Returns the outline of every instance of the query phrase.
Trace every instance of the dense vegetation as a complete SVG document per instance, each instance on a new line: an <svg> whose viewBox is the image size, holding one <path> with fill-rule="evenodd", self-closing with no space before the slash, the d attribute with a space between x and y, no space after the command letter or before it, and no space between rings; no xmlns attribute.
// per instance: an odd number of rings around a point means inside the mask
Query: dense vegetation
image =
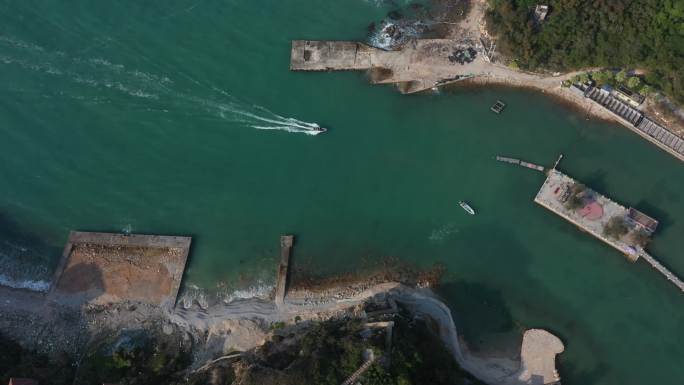
<svg viewBox="0 0 684 385"><path fill-rule="evenodd" d="M412 320L407 317L396 317L391 352L386 352L384 331L377 331L372 335L363 337L364 326L357 321L335 321L320 323L311 326L303 337L296 339L285 337L277 338L260 349L240 383L246 385L296 384L339 385L364 362L363 351L372 348L377 358L387 354L390 360L378 359L359 380L363 385L474 384L481 384L459 367L449 352L445 349L440 340L431 333L423 321Z"/></svg>
<svg viewBox="0 0 684 385"><path fill-rule="evenodd" d="M545 3L534 0L490 0L491 7L487 15L488 28L498 37L498 47L501 52L514 58L521 67L534 70L542 68L553 70L566 70L590 67L627 68L645 70L643 82L659 89L679 103L684 103L684 2L676 0L551 0ZM534 7L537 3L548 4L551 10L543 23L537 23L534 19Z"/></svg>
<svg viewBox="0 0 684 385"><path fill-rule="evenodd" d="M64 385L68 385L72 384L75 370L69 357L65 354L56 354L51 356L23 349L19 344L4 335L0 334L0 384L7 384L10 377L25 377L37 379L41 384Z"/></svg>
<svg viewBox="0 0 684 385"><path fill-rule="evenodd" d="M7 383L9 377L27 377L37 379L39 383L56 385L114 383L125 385L144 384L189 385L339 385L365 362L364 353L371 350L377 359L358 381L366 385L458 385L463 384L482 385L475 378L461 369L439 339L430 331L426 321L413 319L408 313L395 316L391 349L387 351L385 328L369 328L359 320L343 320L291 325L274 324L274 337L263 346L249 353L233 366L228 360L199 371L190 371L191 358L189 347L179 335L164 335L135 329L93 339L82 356L70 357L65 354L49 355L26 350L13 341L0 335L0 383Z"/></svg>
<svg viewBox="0 0 684 385"><path fill-rule="evenodd" d="M99 343L93 343L81 361L76 376L75 383L108 383L131 384L169 384L184 383L185 379L177 375L191 363L189 352L178 343L174 338L161 335L148 334L140 331L124 332L114 338L110 337Z"/></svg>
<svg viewBox="0 0 684 385"><path fill-rule="evenodd" d="M136 342L127 344L114 343L110 340L92 347L89 352L76 362L75 358L65 353L46 354L25 349L9 338L0 334L0 384L7 384L10 377L21 377L37 379L40 384L60 385L113 383L126 384L166 384L170 385L192 383L192 379L187 379L180 375L190 362L190 357L187 351L180 349L177 342L141 335L129 340Z"/></svg>

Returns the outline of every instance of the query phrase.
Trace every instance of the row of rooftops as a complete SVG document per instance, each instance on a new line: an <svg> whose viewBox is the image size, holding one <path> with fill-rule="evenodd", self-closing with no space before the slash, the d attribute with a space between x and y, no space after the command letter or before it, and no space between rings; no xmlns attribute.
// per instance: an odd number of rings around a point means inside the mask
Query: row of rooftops
<svg viewBox="0 0 684 385"><path fill-rule="evenodd" d="M637 126L643 117L643 114L638 110L623 102L614 96L613 93L603 88L590 87L584 92L584 96L589 98L600 104L619 116L631 123L632 125Z"/></svg>
<svg viewBox="0 0 684 385"><path fill-rule="evenodd" d="M643 103L643 97L637 93L628 94L630 90L626 88L616 90L606 86L599 88L589 84L572 84L570 88L572 93L592 99L631 124L640 131L656 140L659 144L684 157L684 140L667 129L646 116L634 106ZM627 97L632 103L624 102Z"/></svg>

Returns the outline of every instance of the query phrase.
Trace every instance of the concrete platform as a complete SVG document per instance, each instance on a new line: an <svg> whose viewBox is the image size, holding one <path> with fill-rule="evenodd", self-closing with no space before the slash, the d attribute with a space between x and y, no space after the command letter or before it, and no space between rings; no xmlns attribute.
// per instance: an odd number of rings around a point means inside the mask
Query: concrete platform
<svg viewBox="0 0 684 385"><path fill-rule="evenodd" d="M153 304L174 306L185 267L191 242L191 237L147 235L130 235L103 233L71 232L53 282L51 294L74 303L89 303L100 304L130 300Z"/></svg>
<svg viewBox="0 0 684 385"><path fill-rule="evenodd" d="M535 202L562 217L593 236L621 252L631 261L637 261L642 247L635 243L630 233L618 239L611 238L604 234L604 229L612 218L619 217L626 218L629 212L627 208L586 187L586 194L593 196L594 201L602 208L603 214L598 218L592 218L583 215L582 211L569 209L566 205L563 194L579 183L570 177L554 169L548 171L548 176L535 198Z"/></svg>
<svg viewBox="0 0 684 385"><path fill-rule="evenodd" d="M297 40L292 42L290 69L298 71L348 70L362 70L371 68L371 51L378 50L365 44L357 42L337 41L319 41Z"/></svg>
<svg viewBox="0 0 684 385"><path fill-rule="evenodd" d="M560 377L556 369L555 357L564 351L564 345L560 339L547 331L540 329L529 329L524 334L521 349L521 372L517 379L522 383L535 385L560 384Z"/></svg>
<svg viewBox="0 0 684 385"><path fill-rule="evenodd" d="M294 71L310 71L371 70L370 81L375 84L396 84L402 93L411 93L421 91L482 72L483 59L478 56L474 61L464 64L455 63L452 59L455 51L467 49L468 45L449 39L421 39L408 42L398 50L388 51L372 47L360 42L338 41L320 41L298 40L292 42L290 69Z"/></svg>

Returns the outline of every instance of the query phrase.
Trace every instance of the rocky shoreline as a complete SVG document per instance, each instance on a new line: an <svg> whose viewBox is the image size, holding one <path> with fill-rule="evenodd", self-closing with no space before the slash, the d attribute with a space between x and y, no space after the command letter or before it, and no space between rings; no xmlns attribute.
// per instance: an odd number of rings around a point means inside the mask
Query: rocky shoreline
<svg viewBox="0 0 684 385"><path fill-rule="evenodd" d="M192 360L185 372L190 373L224 355L237 351L247 351L257 348L270 340L275 330L286 326L295 327L306 323L340 319L365 319L367 306L371 302L393 300L416 317L429 317L436 326L435 331L461 366L476 377L490 384L518 384L517 376L524 368L512 358L485 359L476 357L463 349L449 308L436 297L428 287L408 286L395 282L377 282L373 280L364 280L337 286L330 285L311 291L299 288L283 307L276 307L272 301L259 298L238 300L228 304L218 304L207 309L166 308L128 301L104 305L88 305L78 308L61 305L58 298L0 288L0 333L18 338L22 346L49 354L68 354L80 363L96 343L101 344L105 341L118 341L131 331L138 330L147 335L162 336L191 354Z"/></svg>

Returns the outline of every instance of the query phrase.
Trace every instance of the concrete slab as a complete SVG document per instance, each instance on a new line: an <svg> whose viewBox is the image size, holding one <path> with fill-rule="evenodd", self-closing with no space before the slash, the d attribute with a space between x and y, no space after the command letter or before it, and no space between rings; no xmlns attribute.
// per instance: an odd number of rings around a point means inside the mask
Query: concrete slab
<svg viewBox="0 0 684 385"><path fill-rule="evenodd" d="M61 263L56 272L51 294L76 303L89 303L100 304L130 300L159 305L174 306L185 267L191 242L191 237L147 235L129 235L105 233L71 232Z"/></svg>

